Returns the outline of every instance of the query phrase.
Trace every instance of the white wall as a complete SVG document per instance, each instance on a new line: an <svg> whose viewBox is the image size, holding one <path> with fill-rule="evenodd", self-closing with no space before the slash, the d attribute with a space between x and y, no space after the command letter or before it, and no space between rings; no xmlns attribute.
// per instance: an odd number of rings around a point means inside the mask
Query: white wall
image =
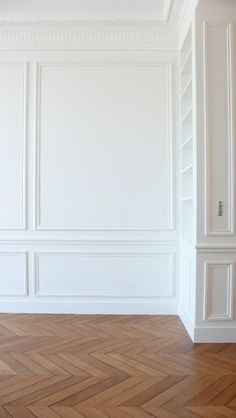
<svg viewBox="0 0 236 418"><path fill-rule="evenodd" d="M177 164L176 156L177 142L176 130L177 112L177 81L178 73L176 52L118 51L21 51L1 51L0 74L0 107L1 111L0 130L0 194L2 203L0 207L0 311L28 312L155 313L176 313L178 304L178 189L176 180Z"/></svg>

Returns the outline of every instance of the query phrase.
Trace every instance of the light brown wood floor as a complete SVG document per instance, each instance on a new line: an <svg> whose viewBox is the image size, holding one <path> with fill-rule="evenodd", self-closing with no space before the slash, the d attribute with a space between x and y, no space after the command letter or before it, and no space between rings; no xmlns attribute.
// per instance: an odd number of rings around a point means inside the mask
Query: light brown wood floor
<svg viewBox="0 0 236 418"><path fill-rule="evenodd" d="M130 316L86 316L60 315L22 315L0 314L0 417L29 418L35 417L44 418L108 418L148 418L152 417L165 418L236 418L236 344L218 344L192 345L178 317Z"/></svg>

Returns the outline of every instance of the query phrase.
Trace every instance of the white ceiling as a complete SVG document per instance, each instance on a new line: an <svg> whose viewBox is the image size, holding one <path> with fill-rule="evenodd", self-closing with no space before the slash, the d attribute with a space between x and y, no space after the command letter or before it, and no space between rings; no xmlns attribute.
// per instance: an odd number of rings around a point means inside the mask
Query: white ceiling
<svg viewBox="0 0 236 418"><path fill-rule="evenodd" d="M131 17L135 18L150 17L155 19L164 20L168 19L169 14L173 0L0 0L0 14L37 13L74 13L84 15L88 15L108 17Z"/></svg>

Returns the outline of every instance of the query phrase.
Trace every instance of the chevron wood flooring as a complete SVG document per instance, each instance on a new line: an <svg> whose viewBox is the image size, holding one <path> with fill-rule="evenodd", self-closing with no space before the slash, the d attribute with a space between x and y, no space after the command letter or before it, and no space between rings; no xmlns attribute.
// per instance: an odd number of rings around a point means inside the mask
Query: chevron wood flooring
<svg viewBox="0 0 236 418"><path fill-rule="evenodd" d="M148 316L88 316L66 315L26 315L0 314L0 418L12 417L17 418L150 418L236 418L236 344L192 344L178 317Z"/></svg>

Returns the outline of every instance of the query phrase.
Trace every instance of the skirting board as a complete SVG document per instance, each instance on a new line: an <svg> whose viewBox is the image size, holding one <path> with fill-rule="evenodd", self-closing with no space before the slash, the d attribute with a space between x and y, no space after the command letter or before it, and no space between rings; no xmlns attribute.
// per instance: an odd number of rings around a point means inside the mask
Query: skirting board
<svg viewBox="0 0 236 418"><path fill-rule="evenodd" d="M208 326L210 327L195 327L194 332L194 342L197 343L236 343L236 326L232 327L221 327L223 326L212 327Z"/></svg>
<svg viewBox="0 0 236 418"><path fill-rule="evenodd" d="M194 324L193 324L191 319L189 315L186 311L183 306L180 306L179 309L179 315L182 322L192 341L194 342Z"/></svg>
<svg viewBox="0 0 236 418"><path fill-rule="evenodd" d="M115 299L103 300L94 299L78 300L56 300L46 301L44 300L26 299L17 300L0 301L0 313L28 313L51 314L88 314L135 315L174 315L178 314L178 306L177 302L171 301L162 302L155 300L149 300L145 299L141 300L128 299L124 301Z"/></svg>
<svg viewBox="0 0 236 418"><path fill-rule="evenodd" d="M181 320L193 343L236 343L236 326L232 327L213 326L201 327L195 327L191 319L186 311L183 307L179 307L179 315Z"/></svg>

